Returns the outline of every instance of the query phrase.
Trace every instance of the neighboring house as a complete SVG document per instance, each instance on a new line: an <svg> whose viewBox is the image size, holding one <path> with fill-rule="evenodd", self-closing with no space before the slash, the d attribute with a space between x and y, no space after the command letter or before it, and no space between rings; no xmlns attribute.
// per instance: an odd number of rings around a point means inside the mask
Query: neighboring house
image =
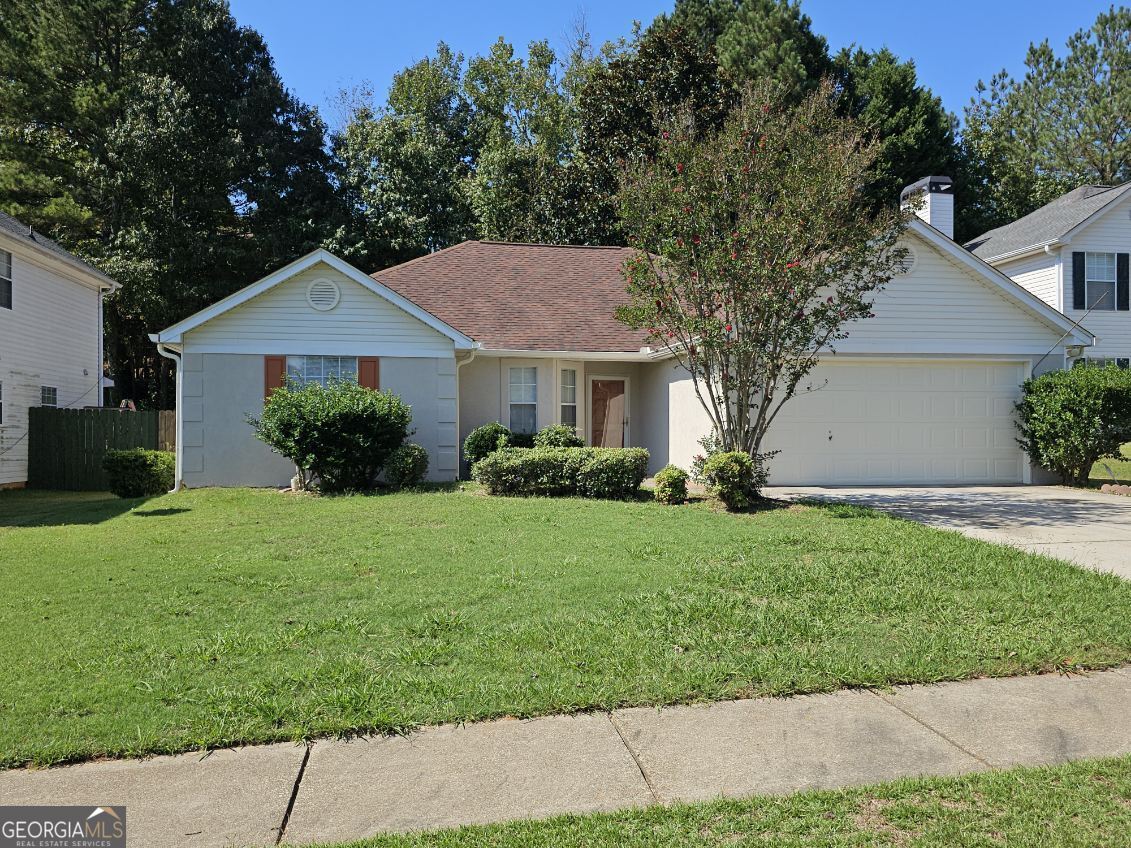
<svg viewBox="0 0 1131 848"><path fill-rule="evenodd" d="M431 480L452 480L460 471L459 445L473 428L496 419L517 430L532 431L556 422L575 426L590 445L642 445L651 451L653 472L670 461L687 468L709 426L688 374L612 317L626 296L620 270L628 249L469 241L369 276L323 250L316 251L153 337L162 354L178 361L178 480L189 485L286 485L294 468L254 439L245 417L261 412L264 397L289 375L299 381L324 381L332 374L347 374L365 385L394 391L412 405L416 440L429 451ZM1066 345L1091 345L1092 337L1056 310L952 241L950 182L935 178L910 192L928 197L918 212L946 231L915 219L905 237L911 255L903 273L875 296L875 317L858 323L806 383L816 389L787 403L774 426L767 449L782 451L772 462L773 484L952 484L1029 482L1031 470L1015 439L1012 408L1029 373L1065 367Z"/></svg>
<svg viewBox="0 0 1131 848"><path fill-rule="evenodd" d="M80 407L101 405L103 384L102 296L118 287L116 282L11 216L0 212L0 488L23 485L27 479L28 407L35 406Z"/></svg>
<svg viewBox="0 0 1131 848"><path fill-rule="evenodd" d="M1131 366L1131 298L1129 294L1129 255L1131 251L1131 182L1115 187L1086 185L1079 187L1026 216L968 242L966 248L1074 320L1084 322L1097 336L1097 345L1087 352L1086 359L1091 364L1115 363L1124 368Z"/></svg>

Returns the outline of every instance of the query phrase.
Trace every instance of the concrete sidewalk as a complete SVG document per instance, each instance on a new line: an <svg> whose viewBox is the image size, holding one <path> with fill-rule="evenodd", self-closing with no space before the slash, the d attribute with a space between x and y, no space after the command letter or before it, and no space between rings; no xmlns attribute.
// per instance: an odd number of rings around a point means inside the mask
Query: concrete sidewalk
<svg viewBox="0 0 1131 848"><path fill-rule="evenodd" d="M921 775L949 775L1024 764L1044 764L1131 753L1131 667L1079 677L1049 675L901 687L889 692L852 691L777 699L764 698L688 707L638 708L582 716L498 721L427 728L408 737L271 745L137 761L101 762L49 770L0 772L0 804L125 805L131 846L229 846L286 844L355 839L380 833L615 809L661 803L844 786Z"/></svg>

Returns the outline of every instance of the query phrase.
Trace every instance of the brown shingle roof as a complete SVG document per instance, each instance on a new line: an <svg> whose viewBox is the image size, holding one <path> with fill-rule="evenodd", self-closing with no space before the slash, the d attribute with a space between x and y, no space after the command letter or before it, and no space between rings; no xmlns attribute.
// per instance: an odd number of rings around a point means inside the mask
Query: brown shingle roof
<svg viewBox="0 0 1131 848"><path fill-rule="evenodd" d="M375 273L371 276L489 349L637 352L645 343L643 335L616 321L613 311L628 300L620 269L632 250L618 247L559 246L535 244L468 241Z"/></svg>

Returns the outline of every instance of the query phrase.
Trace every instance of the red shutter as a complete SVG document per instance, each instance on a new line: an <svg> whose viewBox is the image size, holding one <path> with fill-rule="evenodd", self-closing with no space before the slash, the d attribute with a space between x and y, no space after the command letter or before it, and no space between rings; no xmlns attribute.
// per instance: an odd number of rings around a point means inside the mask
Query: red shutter
<svg viewBox="0 0 1131 848"><path fill-rule="evenodd" d="M274 389L284 386L286 373L286 356L265 356L264 361L264 395L265 399L270 396Z"/></svg>
<svg viewBox="0 0 1131 848"><path fill-rule="evenodd" d="M363 387L375 390L379 389L379 359L376 357L358 357L358 383Z"/></svg>

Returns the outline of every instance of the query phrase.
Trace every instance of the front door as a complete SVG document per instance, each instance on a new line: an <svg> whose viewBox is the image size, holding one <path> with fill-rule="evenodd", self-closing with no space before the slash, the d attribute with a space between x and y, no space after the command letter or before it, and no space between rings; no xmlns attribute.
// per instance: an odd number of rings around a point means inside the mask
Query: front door
<svg viewBox="0 0 1131 848"><path fill-rule="evenodd" d="M624 447L626 420L626 383L625 379L595 378L591 379L591 445L602 447Z"/></svg>

